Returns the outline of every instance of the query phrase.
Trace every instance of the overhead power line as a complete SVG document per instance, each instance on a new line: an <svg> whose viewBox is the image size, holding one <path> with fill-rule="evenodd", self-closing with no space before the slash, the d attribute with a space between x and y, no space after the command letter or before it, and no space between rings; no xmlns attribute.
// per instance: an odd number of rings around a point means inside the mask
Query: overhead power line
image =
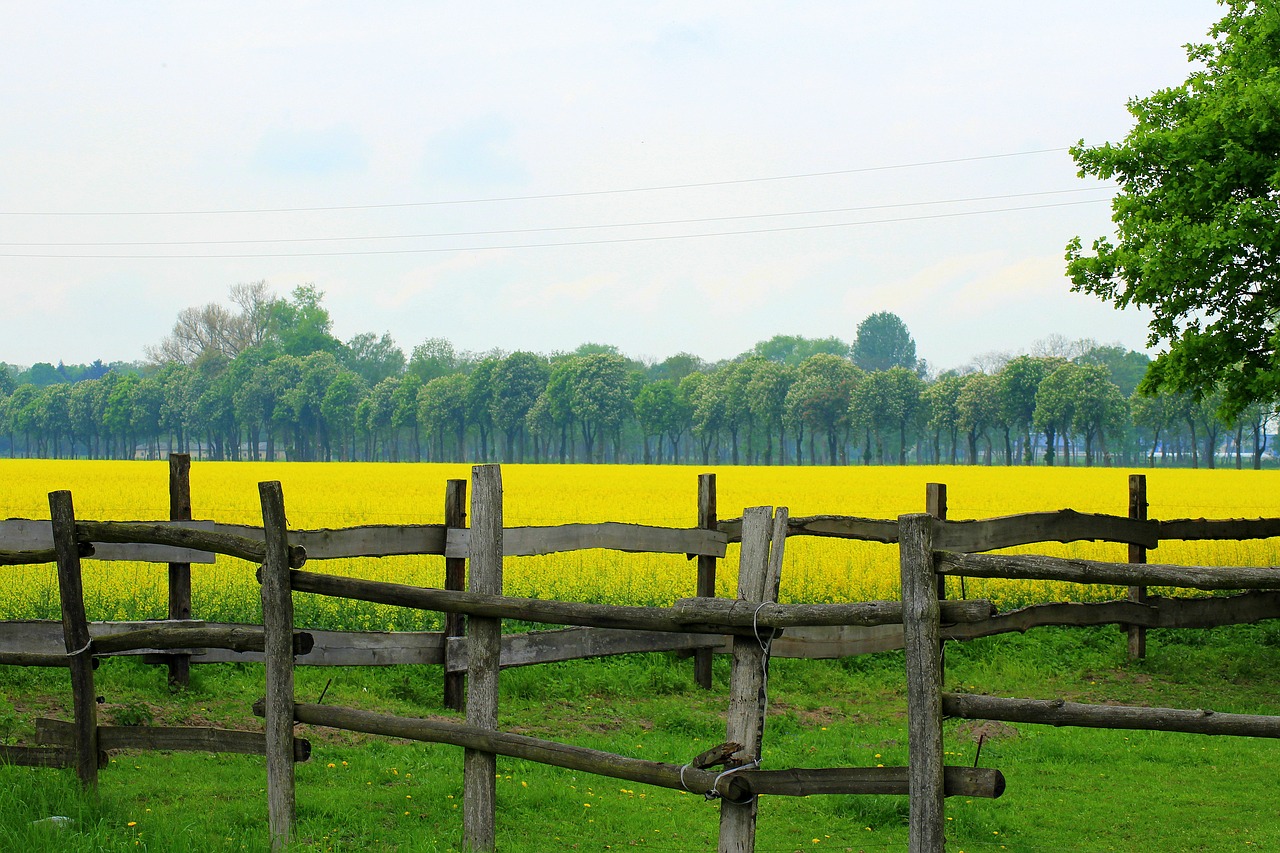
<svg viewBox="0 0 1280 853"><path fill-rule="evenodd" d="M979 202L1080 193L1114 189L1114 184L1091 187L998 195L797 211L734 215L730 216L542 227L405 234L323 237L153 241L0 242L0 247L62 248L232 245L371 241L505 235L697 224L799 216L806 216Z"/></svg>
<svg viewBox="0 0 1280 853"><path fill-rule="evenodd" d="M653 186L528 195L373 204L297 207L148 211L0 211L0 216L48 216L87 217L222 215L340 211L480 204L582 197L737 185L855 174L1002 159L1064 152L1067 146L1006 153L795 174Z"/></svg>
<svg viewBox="0 0 1280 853"><path fill-rule="evenodd" d="M860 221L686 234L644 236L544 243L416 248L303 252L232 253L202 254L63 254L41 253L0 253L2 258L74 259L236 259L395 255L453 252L506 250L634 243L804 231L951 218L1102 203L1108 199L1086 200L934 214Z"/></svg>

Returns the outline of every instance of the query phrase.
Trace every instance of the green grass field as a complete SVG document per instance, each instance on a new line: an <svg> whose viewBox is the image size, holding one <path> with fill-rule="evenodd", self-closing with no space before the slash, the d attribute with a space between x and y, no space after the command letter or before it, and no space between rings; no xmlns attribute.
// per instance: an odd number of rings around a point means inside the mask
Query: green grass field
<svg viewBox="0 0 1280 853"><path fill-rule="evenodd" d="M946 747L951 763L999 768L1009 787L1000 800L948 800L948 850L1205 851L1272 849L1280 844L1280 788L1274 781L1276 743L1269 740L1032 726L998 727L978 756L971 723L948 721ZM103 770L97 796L82 795L71 771L0 767L0 833L9 849L64 851L265 850L265 765L261 758L193 753L121 753ZM1050 629L948 646L947 688L1004 695L1280 714L1280 627L1267 625L1204 632L1152 631L1147 661L1127 663L1122 633L1114 629ZM718 657L714 691L702 691L692 683L691 663L665 653L516 669L502 673L501 728L630 755L680 763L723 739L729 660ZM298 767L298 833L293 849L311 851L449 851L461 848L461 749L300 727L313 744L312 760ZM500 758L498 836L501 851L610 850L686 851L714 849L719 807L696 796ZM900 652L828 662L774 661L764 756L767 768L906 764L905 699ZM102 663L97 680L103 721L256 727L248 706L262 691L262 669L248 664L195 667L191 690L170 695L161 670L119 658ZM897 851L906 845L906 797L814 796L762 801L757 850ZM324 702L413 716L455 717L441 708L440 670L434 666L387 669L298 669L298 701L314 701L327 686ZM0 672L0 732L6 742L32 742L34 716L66 716L66 673L7 668ZM43 820L56 814L71 819L64 827Z"/></svg>

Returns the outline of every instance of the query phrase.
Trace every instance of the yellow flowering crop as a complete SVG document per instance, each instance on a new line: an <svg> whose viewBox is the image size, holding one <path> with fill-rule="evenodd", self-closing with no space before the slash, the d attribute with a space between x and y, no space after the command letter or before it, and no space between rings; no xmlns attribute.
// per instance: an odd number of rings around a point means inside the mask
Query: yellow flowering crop
<svg viewBox="0 0 1280 853"><path fill-rule="evenodd" d="M1127 513L1127 469L959 467L765 467L504 465L505 522L508 526L610 521L685 527L696 525L697 474L716 471L720 518L740 516L745 506L788 506L792 516L830 514L882 518L923 511L926 482L948 484L950 518L960 519L1069 508L1085 512ZM196 463L191 468L194 516L223 522L260 524L258 481L281 480L290 526L300 528L442 522L446 480L470 476L469 465L364 463ZM22 460L0 460L0 511L6 517L48 518L47 492L70 488L80 519L151 520L167 518L167 463ZM696 565L682 556L589 551L506 560L504 590L512 595L636 604L663 604L694 593ZM895 546L796 536L788 542L781 598L790 601L874 600L898 597L897 551ZM1147 470L1151 518L1275 516L1280 512L1273 487L1276 471ZM165 566L86 562L86 602L91 619L157 618L165 615ZM258 591L251 565L222 557L214 565L193 565L193 610L198 619L244 621L259 618ZM421 629L438 626L438 615L302 595L297 603L299 625L353 629ZM57 618L56 580L50 566L4 568L8 582L0 593L0 618ZM1276 565L1276 539L1257 542L1167 543L1149 555L1152 561L1209 565ZM308 569L428 586L443 584L443 559L423 557L313 561ZM1117 596L1117 589L1024 582L970 580L967 595L991 597L1004 607L1049 600L1098 600ZM1020 549L1052 554L1124 560L1124 546L1080 543ZM719 594L733 595L737 552L733 547L717 573Z"/></svg>

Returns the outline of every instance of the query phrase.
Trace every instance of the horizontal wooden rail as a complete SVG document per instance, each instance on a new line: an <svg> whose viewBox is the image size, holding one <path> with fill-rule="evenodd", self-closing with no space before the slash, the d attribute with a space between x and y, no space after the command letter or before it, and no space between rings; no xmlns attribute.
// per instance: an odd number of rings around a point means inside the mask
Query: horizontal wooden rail
<svg viewBox="0 0 1280 853"><path fill-rule="evenodd" d="M265 733L200 727L108 726L98 726L99 747L103 750L134 749L138 750L197 751L238 754L265 755L266 744ZM40 717L36 722L36 739L42 743L57 746L70 746L73 738L73 723ZM301 763L310 759L311 743L304 739L294 738L294 760Z"/></svg>
<svg viewBox="0 0 1280 853"><path fill-rule="evenodd" d="M189 525L196 522L133 523L125 522L76 521L76 538L91 542L112 543L142 543L163 545L230 556L258 563L265 561L266 548L264 540L223 533L212 530L192 529ZM298 546L291 546L289 555L290 567L300 568L306 561L306 550ZM193 558L181 562L209 562L197 553Z"/></svg>
<svg viewBox="0 0 1280 853"><path fill-rule="evenodd" d="M1280 518L1234 519L1178 519L1158 521L1161 540L1184 540L1188 541L1209 540L1242 540L1280 537Z"/></svg>
<svg viewBox="0 0 1280 853"><path fill-rule="evenodd" d="M687 624L677 620L669 608L594 604L523 598L420 587L293 570L290 574L291 589L295 591L419 609L462 613L472 616L513 619L552 624L658 631L721 634L735 632L720 626ZM749 634L749 629L736 629Z"/></svg>
<svg viewBox="0 0 1280 853"><path fill-rule="evenodd" d="M644 784L699 793L710 791L719 772L686 767L682 773L681 765L633 758L576 746L443 721L407 718L331 706L295 704L295 720L300 723L427 742L443 743ZM767 771L740 771L720 782L719 793L732 800L744 800L755 794L806 796L813 794L907 794L906 768L834 768ZM947 769L947 795L999 797L1005 787L1003 776L997 770L956 767Z"/></svg>
<svg viewBox="0 0 1280 853"><path fill-rule="evenodd" d="M44 549L13 551L0 551L0 566L38 565L56 562L56 552L51 549ZM91 543L78 543L79 557L84 558L91 558L94 554L95 550Z"/></svg>
<svg viewBox="0 0 1280 853"><path fill-rule="evenodd" d="M691 650L705 648L728 651L724 637L705 634L688 634L580 627L502 635L500 643L499 668L508 668L554 662L628 654ZM448 672L462 672L468 669L468 641L466 637L451 637L446 642L445 667Z"/></svg>
<svg viewBox="0 0 1280 853"><path fill-rule="evenodd" d="M211 625L183 626L167 626L160 625L92 639L92 651L96 654L108 654L147 649L164 650L182 649L188 652L205 648L216 648L239 652L253 651L262 652L265 644L264 629L258 626L215 626ZM294 631L294 654L307 655L315 644L312 635L303 631Z"/></svg>
<svg viewBox="0 0 1280 853"><path fill-rule="evenodd" d="M81 557L104 561L124 560L148 562L212 562L214 556L180 547L172 547L164 544L114 543L104 542L86 554L84 548L91 547L88 542L80 542ZM53 547L52 523L46 519L0 519L0 546L6 551L22 552L27 551L51 552ZM166 525L179 524L189 527L197 527L208 530L213 527L212 522L163 522L140 522ZM52 562L52 558L45 560L23 559L21 563Z"/></svg>
<svg viewBox="0 0 1280 853"><path fill-rule="evenodd" d="M1139 545L1156 549L1160 540L1160 530L1157 522L1103 514L1087 514L1065 509L1053 512L1028 513L980 520L941 521L935 522L933 542L935 549L970 553L1044 542L1068 542L1086 540L1098 540Z"/></svg>
<svg viewBox="0 0 1280 853"><path fill-rule="evenodd" d="M677 600L672 607L677 619L743 628L776 629L804 626L873 626L902 623L903 607L900 601L885 601L815 604L786 604L750 602L734 599L686 598ZM947 601L941 605L943 623L978 622L995 616L996 610L990 601L975 599Z"/></svg>
<svg viewBox="0 0 1280 853"><path fill-rule="evenodd" d="M1034 605L997 615L985 621L943 627L943 633L947 639L965 640L1047 626L1092 626L1113 624L1132 625L1148 628L1209 628L1240 624L1250 624L1267 619L1280 618L1280 592L1250 592L1228 597L1190 598L1150 597L1143 603L1121 600L1097 603L1055 603Z"/></svg>
<svg viewBox="0 0 1280 853"><path fill-rule="evenodd" d="M361 557L380 557L414 555L441 555L445 553L446 527L440 523L419 525L367 525L335 529L305 529L288 531L289 544L304 548L308 560L318 560ZM217 524L214 529L218 532L248 538L263 539L263 530L260 526Z"/></svg>
<svg viewBox="0 0 1280 853"><path fill-rule="evenodd" d="M1065 726L1119 729L1134 729L1203 734L1280 738L1280 717L1223 713L1206 710L1192 710L1072 703L1059 700L1012 699L971 694L942 693L943 713L955 717Z"/></svg>
<svg viewBox="0 0 1280 853"><path fill-rule="evenodd" d="M605 549L632 552L683 554L694 556L725 557L728 538L724 533L700 528L671 528L613 522L591 524L569 524L541 527L511 527L503 529L503 556L529 556L588 549ZM445 556L453 558L469 558L470 529L455 528L448 531Z"/></svg>
<svg viewBox="0 0 1280 853"><path fill-rule="evenodd" d="M70 747L41 747L0 745L0 763L19 766L61 769L72 767L76 765L76 751ZM106 766L106 755L104 751L100 756L99 766Z"/></svg>
<svg viewBox="0 0 1280 853"><path fill-rule="evenodd" d="M1254 589L1280 589L1280 569L1265 567L1205 567L1158 564L1134 564L1058 558L1035 555L1005 555L963 554L941 551L935 553L935 568L939 574L971 577L1061 581L1090 584L1159 586L1213 590Z"/></svg>
<svg viewBox="0 0 1280 853"><path fill-rule="evenodd" d="M804 516L788 518L788 536L817 536L894 544L898 541L898 521L833 515ZM729 542L741 542L742 518L733 518L718 521L718 531L727 536Z"/></svg>

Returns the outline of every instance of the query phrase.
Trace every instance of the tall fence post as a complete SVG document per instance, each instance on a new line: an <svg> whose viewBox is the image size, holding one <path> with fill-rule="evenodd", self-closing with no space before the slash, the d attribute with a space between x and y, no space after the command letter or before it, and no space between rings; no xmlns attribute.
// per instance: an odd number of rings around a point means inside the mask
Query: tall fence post
<svg viewBox="0 0 1280 853"><path fill-rule="evenodd" d="M190 455L170 453L169 458L169 496L171 521L191 521L192 509L190 485ZM192 617L191 594L191 575L190 564L185 562L168 564L168 620L186 620ZM168 659L168 684L173 688L188 688L190 681L190 655L175 655Z"/></svg>
<svg viewBox="0 0 1280 853"><path fill-rule="evenodd" d="M1130 474L1129 479L1129 495L1128 518L1146 521L1148 514L1146 474ZM1136 625L1130 625L1127 630L1128 638L1128 656L1130 661L1145 658L1146 628ZM1128 563L1133 564L1144 564L1147 560L1147 550L1143 545L1129 544L1128 549ZM1128 591L1128 600L1144 604L1147 600L1147 586L1129 586Z"/></svg>
<svg viewBox="0 0 1280 853"><path fill-rule="evenodd" d="M760 761L767 700L767 641L757 636L735 636L733 640L733 656L726 740L741 746L732 758L749 765ZM787 511L780 508L775 522L772 507L754 507L743 511L742 542L737 596L739 600L760 603L777 601L783 543L785 539ZM754 797L742 804L725 798L721 804L718 850L722 853L749 853L754 850L758 798Z"/></svg>
<svg viewBox="0 0 1280 853"><path fill-rule="evenodd" d="M948 512L947 493L947 484L937 483L927 483L926 488L926 513L939 520L946 521ZM937 595L939 600L946 600L946 575L937 575Z"/></svg>
<svg viewBox="0 0 1280 853"><path fill-rule="evenodd" d="M718 517L716 483L716 474L706 473L698 476L698 528L713 530L718 529ZM696 595L702 597L715 597L717 557L700 554L697 558L697 572ZM698 685L706 689L711 689L713 680L713 650L709 648L695 650L695 678Z"/></svg>
<svg viewBox="0 0 1280 853"><path fill-rule="evenodd" d="M932 544L934 518L927 513L899 516L899 538L908 706L909 770L909 853L942 853L945 844L944 781L942 727L942 673L940 649L940 607L937 595Z"/></svg>
<svg viewBox="0 0 1280 853"><path fill-rule="evenodd" d="M274 481L259 483L266 551L261 587L265 641L265 723L269 830L272 850L283 849L288 842L296 819L295 778L293 736L294 717L293 644L294 617L290 577L288 533L281 483Z"/></svg>
<svg viewBox="0 0 1280 853"><path fill-rule="evenodd" d="M65 648L70 659L70 673L72 692L75 762L78 777L86 789L96 789L99 763L97 712L90 635L84 605L80 555L75 533L75 518L71 491L55 491L48 494L54 545L56 556Z"/></svg>
<svg viewBox="0 0 1280 853"><path fill-rule="evenodd" d="M449 529L457 529L466 527L466 504L467 482L464 478L447 480L445 502L445 526ZM466 676L465 672L449 672L446 666L443 689L443 703L446 708L459 712L464 709ZM454 591L466 591L466 558L445 557L444 589ZM443 632L444 640L447 648L449 638L465 635L466 618L462 613L445 612Z"/></svg>
<svg viewBox="0 0 1280 853"><path fill-rule="evenodd" d="M502 591L503 533L503 496L500 466L490 464L473 466L472 472L471 525L469 540L469 592L500 595ZM467 621L468 653L466 719L467 725L493 730L497 729L501 619L473 617ZM467 748L464 755L464 847L472 851L493 851L496 845L496 754Z"/></svg>

